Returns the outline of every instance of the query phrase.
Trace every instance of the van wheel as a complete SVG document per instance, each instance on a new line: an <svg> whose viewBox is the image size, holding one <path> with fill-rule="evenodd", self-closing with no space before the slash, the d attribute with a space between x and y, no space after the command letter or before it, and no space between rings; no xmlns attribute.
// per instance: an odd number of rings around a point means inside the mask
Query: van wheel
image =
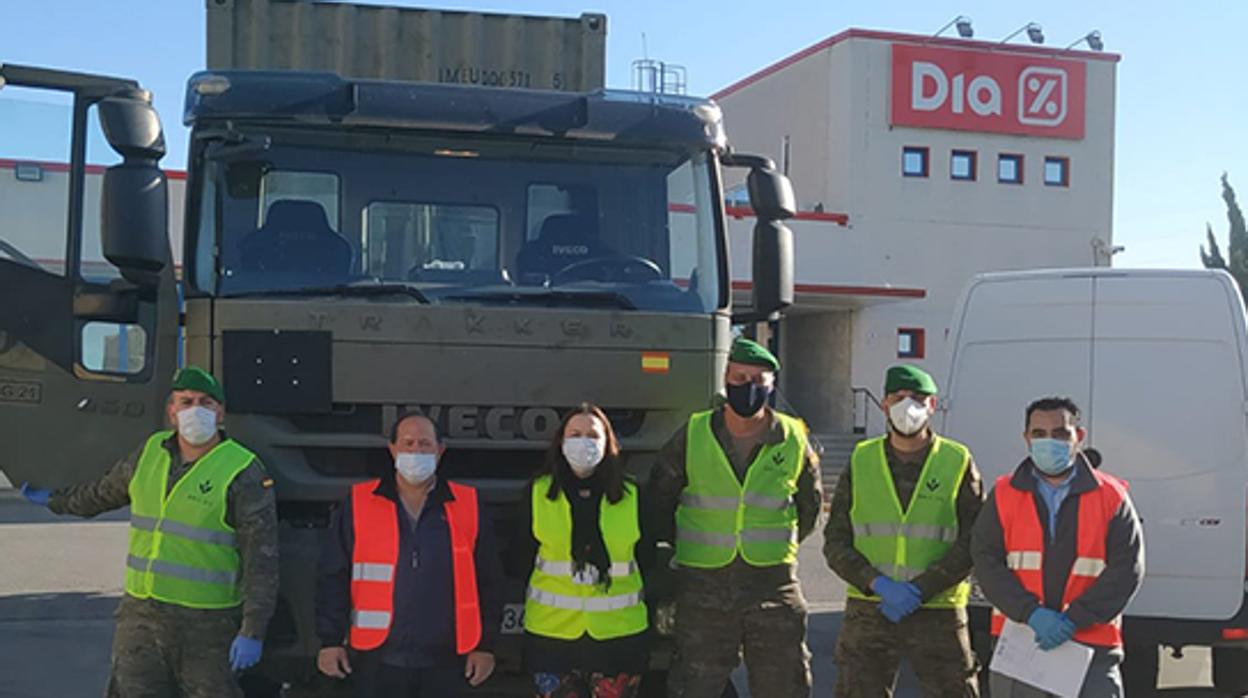
<svg viewBox="0 0 1248 698"><path fill-rule="evenodd" d="M1221 693L1234 696L1238 696L1248 693L1248 650L1236 647L1216 647L1212 649L1213 659L1213 682L1215 689Z"/></svg>
<svg viewBox="0 0 1248 698"><path fill-rule="evenodd" d="M1151 644L1130 644L1125 647L1125 657L1122 669L1125 693L1127 698L1152 698L1156 695L1160 663L1159 646Z"/></svg>

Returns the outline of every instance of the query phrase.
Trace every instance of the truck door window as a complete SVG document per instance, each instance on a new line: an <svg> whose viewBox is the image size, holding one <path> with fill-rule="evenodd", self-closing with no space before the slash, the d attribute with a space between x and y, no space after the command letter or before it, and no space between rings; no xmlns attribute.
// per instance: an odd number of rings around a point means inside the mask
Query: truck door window
<svg viewBox="0 0 1248 698"><path fill-rule="evenodd" d="M375 202L368 205L364 214L361 245L366 275L387 280L404 280L454 283L458 281L477 283L503 280L498 266L499 216L497 210L489 207L423 203Z"/></svg>
<svg viewBox="0 0 1248 698"><path fill-rule="evenodd" d="M81 334L81 354L83 366L89 371L105 373L126 374L137 374L142 372L146 364L146 353L147 333L141 325L109 322L91 321L84 325Z"/></svg>
<svg viewBox="0 0 1248 698"><path fill-rule="evenodd" d="M69 169L73 98L67 93L7 86L0 93L0 190L0 262L34 267L58 276L64 276L68 235L67 203L69 196Z"/></svg>
<svg viewBox="0 0 1248 698"><path fill-rule="evenodd" d="M104 172L108 167L120 163L123 159L107 143L100 125L98 106L91 106L88 112L86 158L86 169L81 246L78 273L83 280L94 283L107 283L113 279L121 278L121 272L105 259L102 250L101 225L101 197ZM175 264L181 261L178 254L175 258Z"/></svg>

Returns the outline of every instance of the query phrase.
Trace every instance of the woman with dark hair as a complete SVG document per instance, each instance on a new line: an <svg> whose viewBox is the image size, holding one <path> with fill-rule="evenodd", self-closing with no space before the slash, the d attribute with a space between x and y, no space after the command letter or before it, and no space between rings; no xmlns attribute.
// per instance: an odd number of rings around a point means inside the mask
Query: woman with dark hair
<svg viewBox="0 0 1248 698"><path fill-rule="evenodd" d="M524 616L526 663L534 675L536 697L542 698L630 698L637 695L648 660L647 609L642 599L642 577L636 553L642 549L637 487L625 474L617 438L606 415L597 407L586 402L566 416L547 453L544 468L530 484L523 503L529 535L521 534L516 550L524 569L530 569Z"/></svg>

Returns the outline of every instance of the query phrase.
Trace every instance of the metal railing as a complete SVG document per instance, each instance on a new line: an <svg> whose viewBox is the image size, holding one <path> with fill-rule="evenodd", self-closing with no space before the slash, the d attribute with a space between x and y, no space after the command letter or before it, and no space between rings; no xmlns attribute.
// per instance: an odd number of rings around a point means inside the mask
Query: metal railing
<svg viewBox="0 0 1248 698"><path fill-rule="evenodd" d="M885 418L881 402L868 388L854 387L852 391L853 395L853 433L858 434L883 434L886 430Z"/></svg>

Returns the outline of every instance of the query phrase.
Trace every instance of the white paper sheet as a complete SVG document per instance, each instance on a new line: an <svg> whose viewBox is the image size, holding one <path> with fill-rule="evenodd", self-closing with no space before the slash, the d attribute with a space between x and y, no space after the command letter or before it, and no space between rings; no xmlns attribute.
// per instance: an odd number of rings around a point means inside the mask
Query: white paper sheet
<svg viewBox="0 0 1248 698"><path fill-rule="evenodd" d="M1064 698L1077 698L1089 668L1094 653L1091 648L1072 641L1048 651L1041 650L1036 643L1035 634L1029 626L1007 620L998 641L990 666L990 670Z"/></svg>

